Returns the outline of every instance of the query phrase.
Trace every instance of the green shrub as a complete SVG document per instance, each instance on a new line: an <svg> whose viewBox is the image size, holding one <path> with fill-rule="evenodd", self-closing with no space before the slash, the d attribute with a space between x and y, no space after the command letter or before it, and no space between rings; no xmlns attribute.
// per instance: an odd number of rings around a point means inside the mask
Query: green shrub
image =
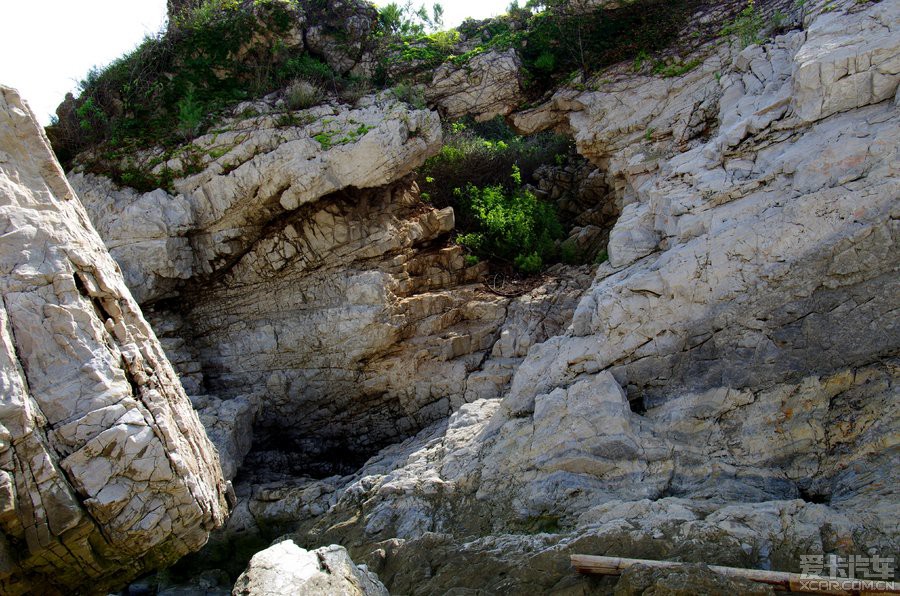
<svg viewBox="0 0 900 596"><path fill-rule="evenodd" d="M442 25L444 9L440 3L433 3L430 13L424 4L415 9L411 0L407 0L403 5L392 2L379 9L379 23L383 32L389 35L400 37L408 37L423 34L426 29L437 29Z"/></svg>
<svg viewBox="0 0 900 596"><path fill-rule="evenodd" d="M444 145L438 155L431 158L419 169L419 186L432 197L432 201L437 207L456 206L456 198L453 191L470 183L480 187L500 185L511 190L517 185L510 176L514 166L518 168L523 183L532 183L534 171L543 164L556 162L557 155L565 156L570 150L571 140L566 137L549 132L523 137L515 135L501 117L484 123L476 123L471 121L448 123L444 135ZM464 227L470 223L465 220L465 214L457 213L457 223Z"/></svg>
<svg viewBox="0 0 900 596"><path fill-rule="evenodd" d="M326 96L323 90L316 85L304 80L296 80L285 90L285 100L287 105L290 110L300 110L309 108L319 104L324 100Z"/></svg>
<svg viewBox="0 0 900 596"><path fill-rule="evenodd" d="M342 101L350 104L354 104L360 99L371 91L372 87L371 83L368 79L351 75L346 81L339 91L339 95Z"/></svg>
<svg viewBox="0 0 900 596"><path fill-rule="evenodd" d="M178 130L182 137L188 140L192 140L197 134L200 129L204 113L204 106L196 100L193 88L191 86L187 91L184 97L177 102L178 118Z"/></svg>
<svg viewBox="0 0 900 596"><path fill-rule="evenodd" d="M681 76L694 69L703 62L699 59L693 59L687 62L683 62L679 60L669 63L661 61L657 62L654 66L654 73L667 78Z"/></svg>
<svg viewBox="0 0 900 596"><path fill-rule="evenodd" d="M416 109L427 109L427 104L424 93L424 90L421 86L405 82L397 85L393 88L393 92L397 99L406 103Z"/></svg>
<svg viewBox="0 0 900 596"><path fill-rule="evenodd" d="M526 25L523 31L509 37L519 48L525 66L538 90L545 90L558 84L573 72L583 75L585 80L591 74L620 61L633 60L633 70L640 71L651 53L667 48L677 37L700 2L696 0L639 0L614 8L585 9L565 0L551 0L544 2L533 2L528 5L537 12L525 18Z"/></svg>
<svg viewBox="0 0 900 596"><path fill-rule="evenodd" d="M112 148L138 149L153 146L171 147L202 132L202 127L225 109L244 99L273 91L284 84L278 72L290 58L275 42L245 51L247 42L256 35L266 39L280 39L296 17L291 3L284 0L255 0L250 4L236 0L207 0L180 14L165 32L145 39L137 48L102 69L92 68L79 86L81 92L71 111L47 131L62 162L68 165L72 157L85 148L107 143ZM109 168L110 164L85 164L90 167Z"/></svg>
<svg viewBox="0 0 900 596"><path fill-rule="evenodd" d="M530 275L540 272L543 268L543 260L536 252L528 255L520 255L515 258L514 263L516 268L523 273Z"/></svg>
<svg viewBox="0 0 900 596"><path fill-rule="evenodd" d="M329 83L335 81L336 75L332 69L325 63L309 55L303 55L301 56L288 59L285 63L278 71L279 78L287 80L292 79L301 79L320 84Z"/></svg>
<svg viewBox="0 0 900 596"><path fill-rule="evenodd" d="M476 225L473 231L459 235L456 241L469 249L473 254L481 258L505 261L511 263L523 273L532 274L540 270L545 262L555 257L556 241L564 234L554 206L550 203L540 200L530 191L521 187L511 191L499 185L480 188L470 184L463 189L456 189L459 207L468 212Z"/></svg>

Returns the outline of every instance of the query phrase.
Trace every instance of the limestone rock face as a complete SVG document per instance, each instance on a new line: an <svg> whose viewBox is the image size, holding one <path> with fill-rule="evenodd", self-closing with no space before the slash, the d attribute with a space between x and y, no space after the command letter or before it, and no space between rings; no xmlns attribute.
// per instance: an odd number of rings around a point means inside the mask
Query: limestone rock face
<svg viewBox="0 0 900 596"><path fill-rule="evenodd" d="M0 87L0 274L0 384L2 391L0 418L0 589L4 594L94 591L120 585L141 573L166 565L205 544L210 531L221 525L227 513L225 486L216 454L161 347L130 294L121 275L53 157L47 141L29 109L14 90Z"/></svg>
<svg viewBox="0 0 900 596"><path fill-rule="evenodd" d="M567 130L593 168L597 192L610 194L607 218L621 213L609 236L609 261L592 268L551 270L545 283L513 298L474 283L482 272L441 241L452 228L452 214L422 205L408 173L438 147L436 117L373 98L373 118L387 110L422 125L380 128L380 148L357 153L350 143L309 148L312 124L280 131L270 145L236 142L231 155L204 162L202 172L175 183L192 210L190 279L166 278L150 314L224 446L238 458L246 447L225 403L255 418L254 446L245 469L258 471L237 488L242 501L228 531L294 530L297 545L343 544L397 593L571 591L615 586L571 575L567 556L575 552L689 561L797 571L802 554L895 553L900 547L897 492L900 250L898 153L900 125L896 70L900 9L895 2L807 2L805 25L744 49L721 42L696 49L697 67L676 78L635 74L630 63L611 68L579 90L561 89L542 106L508 117L520 131ZM469 92L492 79L446 66L430 100L448 114L509 114L513 92ZM175 252L148 261L155 271L174 268ZM363 117L350 111L327 115L351 126ZM348 163L349 153L379 162ZM285 478L277 470L320 478Z"/></svg>
<svg viewBox="0 0 900 596"><path fill-rule="evenodd" d="M402 178L438 148L441 140L440 122L432 112L412 110L385 94L358 108L321 106L293 114L297 126L284 127L274 115L227 121L218 131L193 141L199 174L175 181L175 197L161 190L141 194L129 189L118 190L102 177L80 174L71 175L71 182L83 198L93 221L119 261L128 280L136 282L142 303L169 297L191 277L220 275L259 239L266 225L280 214L348 188L376 188ZM179 171L183 165L176 159L157 167Z"/></svg>
<svg viewBox="0 0 900 596"><path fill-rule="evenodd" d="M511 49L503 52L492 51L477 55L461 66L456 66L450 63L444 64L436 70L430 85L426 89L426 98L450 119L457 119L466 115L473 115L477 121L487 121L499 115L508 115L524 100L520 80L521 64L515 50Z"/></svg>
<svg viewBox="0 0 900 596"><path fill-rule="evenodd" d="M286 594L296 594L329 596L338 594L349 596L387 596L388 592L375 575L362 566L355 566L345 548L334 545L311 551L304 550L289 539L278 543L254 555L246 571L238 578L233 591L233 596L280 596Z"/></svg>
<svg viewBox="0 0 900 596"><path fill-rule="evenodd" d="M303 2L306 26L303 37L308 51L318 56L322 56L332 69L339 73L352 72L371 77L371 49L373 35L378 25L378 11L372 4L361 0L331 0L326 2Z"/></svg>
<svg viewBox="0 0 900 596"><path fill-rule="evenodd" d="M898 150L900 134L896 78L882 92L856 95L852 105L827 99L840 85L818 91L824 98L816 116L806 110L808 92L796 93L805 68L830 69L834 55L810 50L837 32L833 12L814 5L808 27L741 50L723 45L707 48L702 64L682 77L664 78L613 72L603 91L563 92L519 121L532 128L565 127L575 135L579 151L600 167L624 212L610 235L610 262L601 265L565 332L530 347L503 399L474 400L404 443L385 449L339 487L322 491L304 505L297 539L339 541L372 567L392 590L506 589L567 589L587 580L568 578L566 555L575 552L661 558L797 571L802 553L891 553L900 546L897 497L898 307L900 276ZM881 43L884 28L896 31L900 10L895 3L842 3L834 9L852 25L843 33ZM862 71L874 81L890 70L876 49ZM450 558L436 574L420 572Z"/></svg>
<svg viewBox="0 0 900 596"><path fill-rule="evenodd" d="M250 448L250 426L259 430L250 469L321 474L352 471L380 447L411 435L470 400L501 395L530 346L559 333L570 320L579 296L591 281L588 269L565 269L546 284L516 299L489 292L479 281L485 265L466 265L462 250L445 242L455 223L452 209L435 210L419 201L417 185L405 175L438 150L442 134L436 113L412 109L386 94L362 99L356 109L323 106L294 114L295 127L280 126L273 115L229 122L193 144L203 149L200 173L175 181L176 197L160 190L144 194L114 187L107 179L76 173L70 177L129 280L136 280L146 310L220 454L226 477L232 478Z"/></svg>

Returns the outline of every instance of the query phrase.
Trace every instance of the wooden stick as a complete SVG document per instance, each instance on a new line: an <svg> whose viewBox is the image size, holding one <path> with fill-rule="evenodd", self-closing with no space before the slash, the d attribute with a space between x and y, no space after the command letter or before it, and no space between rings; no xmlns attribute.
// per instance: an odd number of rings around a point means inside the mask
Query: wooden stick
<svg viewBox="0 0 900 596"><path fill-rule="evenodd" d="M710 570L728 577L739 578L770 585L777 590L794 592L843 596L887 594L900 594L900 585L896 582L813 576L803 576L793 573L729 567L709 565ZM635 564L658 569L675 569L683 567L686 563L601 556L579 555L571 555L571 565L581 574L618 575Z"/></svg>

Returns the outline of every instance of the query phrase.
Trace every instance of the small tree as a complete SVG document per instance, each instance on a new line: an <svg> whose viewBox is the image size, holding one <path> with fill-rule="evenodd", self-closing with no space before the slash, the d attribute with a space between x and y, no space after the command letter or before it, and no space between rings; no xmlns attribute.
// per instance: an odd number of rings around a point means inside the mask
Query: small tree
<svg viewBox="0 0 900 596"><path fill-rule="evenodd" d="M192 140L199 132L204 113L204 106L195 98L194 88L190 86L184 96L177 102L178 118L178 131L185 140Z"/></svg>
<svg viewBox="0 0 900 596"><path fill-rule="evenodd" d="M395 2L390 3L379 10L379 20L384 31L390 35L401 37L406 37L424 34L426 30L433 30L440 29L443 25L444 8L440 3L433 3L430 13L424 4L414 9L412 0L408 0L402 5Z"/></svg>

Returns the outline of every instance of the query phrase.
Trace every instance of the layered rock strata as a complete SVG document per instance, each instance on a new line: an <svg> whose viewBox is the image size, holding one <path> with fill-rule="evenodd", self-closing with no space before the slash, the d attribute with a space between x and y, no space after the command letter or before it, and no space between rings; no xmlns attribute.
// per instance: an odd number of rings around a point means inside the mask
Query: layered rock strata
<svg viewBox="0 0 900 596"><path fill-rule="evenodd" d="M15 91L3 86L0 90L0 260L0 388L0 591L6 594L96 591L122 584L141 573L168 565L204 544L210 532L222 524L227 513L226 488L216 454L161 347L130 294L121 275L61 171L34 116Z"/></svg>
<svg viewBox="0 0 900 596"><path fill-rule="evenodd" d="M157 314L209 404L244 399L258 416L254 469L289 469L292 461L325 463L314 470L295 465L293 473L344 473L379 445L419 433L378 453L353 475L298 480L262 474L240 487L241 503L229 529L236 534L284 524L304 547L343 543L395 592L613 589L570 574L567 555L576 552L692 561L797 571L803 554L894 554L900 546L897 497L898 252L900 12L895 2L806 2L797 28L757 44L709 43L681 59L696 66L672 77L638 73L626 63L557 93L541 106L521 113L461 78L453 95L491 100L460 102L459 113L505 113L519 131L567 130L612 196L608 216L622 212L609 237L609 261L595 268L589 290L583 292L584 273L570 270L517 299L484 291L458 253L439 242L452 226L451 216L417 204L413 183L401 179L440 142L427 133L384 137L378 158L400 154L413 135L422 151L360 184L331 146L307 161L288 159L291 175L265 170L266 155L255 157L254 179L310 180L278 193L245 192L237 169L208 164L200 175L176 183L192 210L225 201L221 220L195 219L187 238L192 266L187 282L169 281ZM224 192L192 194L201 180ZM289 132L296 141L311 134L303 128ZM257 151L240 141L237 156ZM375 98L378 111L395 109Z"/></svg>
<svg viewBox="0 0 900 596"><path fill-rule="evenodd" d="M580 152L602 168L624 211L609 240L610 262L599 267L592 287L581 300L567 332L530 348L503 400L476 400L404 444L385 450L348 481L312 483L276 495L259 490L250 510L284 516L286 506L302 520L298 540L345 543L396 591L563 589L590 581L568 575L567 555L573 552L663 558L797 571L803 554L893 553L898 550L897 469L898 241L898 31L900 12L894 3L808 7L803 28L744 49L722 45L707 47L696 69L674 78L607 72L600 91L560 91L550 104L512 119L532 130L565 127L574 134Z"/></svg>
<svg viewBox="0 0 900 596"><path fill-rule="evenodd" d="M98 227L144 304L223 458L225 475L232 478L250 447L249 427L256 422L256 448L250 469L321 475L352 472L382 446L406 438L473 399L499 396L530 346L562 331L590 277L586 269L564 270L543 286L517 299L489 292L480 282L486 266L467 264L461 249L446 242L455 224L452 209L436 210L421 202L415 182L406 175L439 149L441 134L437 113L409 108L388 93L363 99L356 107L323 106L292 114L290 127L274 114L225 122L218 131L194 141L194 152L204 154L201 172L175 181L176 196L160 190L142 194L86 173L70 176ZM178 170L178 163L158 165Z"/></svg>

